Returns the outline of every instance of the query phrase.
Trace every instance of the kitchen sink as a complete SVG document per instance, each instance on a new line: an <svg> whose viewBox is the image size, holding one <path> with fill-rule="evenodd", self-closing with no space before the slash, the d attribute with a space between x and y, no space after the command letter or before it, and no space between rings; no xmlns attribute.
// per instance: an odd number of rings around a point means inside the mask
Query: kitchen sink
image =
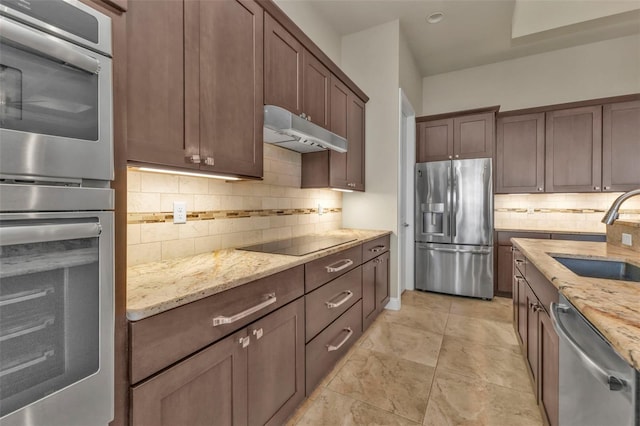
<svg viewBox="0 0 640 426"><path fill-rule="evenodd" d="M588 277L606 279L611 279L636 282L640 282L640 267L626 262L610 260L593 259L575 258L571 258L559 256L553 256L554 259L576 274L581 276Z"/></svg>

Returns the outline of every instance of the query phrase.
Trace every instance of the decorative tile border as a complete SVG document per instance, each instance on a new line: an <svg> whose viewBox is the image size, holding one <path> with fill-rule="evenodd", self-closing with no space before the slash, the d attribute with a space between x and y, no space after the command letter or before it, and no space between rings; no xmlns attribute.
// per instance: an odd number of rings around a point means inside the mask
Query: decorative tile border
<svg viewBox="0 0 640 426"><path fill-rule="evenodd" d="M604 213L607 211L604 209L591 209L587 208L581 209L553 208L534 208L533 211L535 213L567 213L571 214L598 213ZM526 208L496 208L495 211L500 212L527 213L531 211ZM640 214L640 209L622 209L618 212L621 214Z"/></svg>
<svg viewBox="0 0 640 426"><path fill-rule="evenodd" d="M196 221L220 219L232 219L252 217L286 216L293 215L300 215L317 214L318 210L314 208L307 209L275 209L253 210L224 210L202 211L187 212L187 221ZM173 221L173 213L159 212L161 213L129 213L127 224L158 223L169 222ZM323 208L324 213L341 213L343 208Z"/></svg>

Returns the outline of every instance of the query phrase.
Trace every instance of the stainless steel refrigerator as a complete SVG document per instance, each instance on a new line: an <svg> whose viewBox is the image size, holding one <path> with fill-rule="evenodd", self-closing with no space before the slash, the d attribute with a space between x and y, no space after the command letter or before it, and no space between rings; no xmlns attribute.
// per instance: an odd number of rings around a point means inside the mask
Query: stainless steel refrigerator
<svg viewBox="0 0 640 426"><path fill-rule="evenodd" d="M415 242L415 275L416 289L488 299L493 298L493 195L491 158L481 159L454 160L416 164L415 175Z"/></svg>

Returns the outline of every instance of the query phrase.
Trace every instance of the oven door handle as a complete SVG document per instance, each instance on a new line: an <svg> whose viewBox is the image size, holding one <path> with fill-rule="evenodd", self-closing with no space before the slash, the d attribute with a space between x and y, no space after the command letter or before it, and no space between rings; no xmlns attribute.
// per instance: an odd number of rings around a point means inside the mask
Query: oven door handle
<svg viewBox="0 0 640 426"><path fill-rule="evenodd" d="M86 223L61 224L51 225L17 226L0 227L0 246L56 241L99 237L102 229L99 223L92 222Z"/></svg>
<svg viewBox="0 0 640 426"><path fill-rule="evenodd" d="M16 23L4 17L0 17L0 37L1 37L30 49L41 55L54 58L61 61L92 74L98 74L100 71L100 64L97 59L80 52L72 47L70 43L57 39L25 26Z"/></svg>
<svg viewBox="0 0 640 426"><path fill-rule="evenodd" d="M550 307L550 314L553 326L559 336L565 340L569 345L589 372L612 391L619 391L628 386L625 380L607 372L582 349L578 343L570 334L560 319L560 313L566 312L570 309L568 305L551 302Z"/></svg>

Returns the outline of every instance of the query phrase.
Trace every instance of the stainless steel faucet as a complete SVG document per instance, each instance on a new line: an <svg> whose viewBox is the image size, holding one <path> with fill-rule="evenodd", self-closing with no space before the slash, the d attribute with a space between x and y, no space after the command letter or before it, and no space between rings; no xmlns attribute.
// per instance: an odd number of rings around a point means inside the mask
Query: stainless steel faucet
<svg viewBox="0 0 640 426"><path fill-rule="evenodd" d="M601 222L611 226L619 216L618 211L623 202L632 197L640 194L640 189L636 189L625 193L618 197L613 203L602 219Z"/></svg>

